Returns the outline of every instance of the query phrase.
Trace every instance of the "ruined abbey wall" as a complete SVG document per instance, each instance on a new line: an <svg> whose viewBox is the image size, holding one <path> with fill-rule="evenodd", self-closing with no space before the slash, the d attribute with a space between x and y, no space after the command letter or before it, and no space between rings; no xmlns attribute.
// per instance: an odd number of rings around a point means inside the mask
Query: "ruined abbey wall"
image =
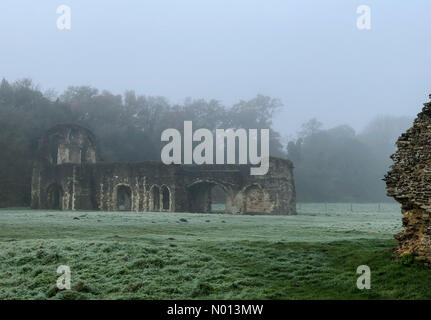
<svg viewBox="0 0 431 320"><path fill-rule="evenodd" d="M415 120L413 126L400 136L397 142L398 151L391 157L393 160L393 164L385 179L387 187L387 193L402 205L403 223L403 231L395 237L400 242L396 252L400 255L410 254L416 257L416 259L431 263L431 145L431 103L425 103L422 111Z"/></svg>
<svg viewBox="0 0 431 320"><path fill-rule="evenodd" d="M126 211L144 212L150 211L185 212L211 212L211 190L216 186L221 187L226 197L226 213L237 214L278 214L288 215L296 213L295 192L293 176L293 166L289 160L274 158L270 158L269 172L263 176L250 176L250 165L167 165L157 162L146 162L133 164L96 162L94 137L86 131L82 131L74 125L71 131L66 125L50 131L42 140L40 155L34 166L32 184L32 207L40 209ZM46 146L52 143L56 146L57 141L65 140L72 149L64 148L65 143L59 143L56 157L54 147ZM87 156L82 156L81 145L85 148ZM52 148L53 152L46 152Z"/></svg>

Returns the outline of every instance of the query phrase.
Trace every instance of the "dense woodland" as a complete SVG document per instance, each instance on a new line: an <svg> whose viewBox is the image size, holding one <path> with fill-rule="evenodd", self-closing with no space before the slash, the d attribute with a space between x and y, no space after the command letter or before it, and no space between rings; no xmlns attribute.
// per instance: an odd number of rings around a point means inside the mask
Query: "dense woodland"
<svg viewBox="0 0 431 320"><path fill-rule="evenodd" d="M317 202L374 202L391 201L385 195L384 184L381 180L390 163L390 154L395 150L394 143L401 132L411 125L412 119L405 117L379 117L358 134L348 125L327 129L317 120L313 119L306 123L296 137L285 146L279 133L274 130L272 121L282 104L279 100L260 95L248 101L242 101L228 107L215 100L189 99L180 104L172 104L163 97L138 95L133 91L127 91L121 96L86 86L70 87L61 94L43 92L28 79L12 83L2 79L0 89L0 206L28 206L30 201L30 187L32 163L36 153L38 139L48 128L60 123L75 123L91 129L99 140L102 161L138 162L148 160L160 161L160 151L164 144L160 140L161 132L167 128L176 128L182 132L184 120L191 120L195 129L202 127L212 130L219 128L270 128L270 152L272 156L287 157L294 162L298 201Z"/></svg>
<svg viewBox="0 0 431 320"><path fill-rule="evenodd" d="M395 143L400 134L412 125L413 119L406 117L399 117L383 116L377 118L367 125L363 131L358 134L349 126L343 125L328 129L322 129L322 124L314 118L304 125L296 140L288 143L288 156L293 162L295 166L295 177L298 201L311 202L386 202L392 200L386 196L385 185L383 178L392 162L390 155L396 150Z"/></svg>

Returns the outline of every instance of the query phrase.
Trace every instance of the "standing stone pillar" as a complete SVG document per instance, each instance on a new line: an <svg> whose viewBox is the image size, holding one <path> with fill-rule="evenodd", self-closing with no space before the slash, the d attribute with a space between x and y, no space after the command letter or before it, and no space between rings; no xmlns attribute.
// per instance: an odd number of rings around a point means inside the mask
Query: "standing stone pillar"
<svg viewBox="0 0 431 320"><path fill-rule="evenodd" d="M397 151L391 156L393 163L390 170L385 177L387 189L387 194L392 197L401 204L403 217L403 230L395 236L399 243L398 247L395 252L399 255L411 254L418 260L431 263L431 151L431 103L429 102L424 104L423 110L418 115L413 124L413 126L400 136L397 142Z"/></svg>

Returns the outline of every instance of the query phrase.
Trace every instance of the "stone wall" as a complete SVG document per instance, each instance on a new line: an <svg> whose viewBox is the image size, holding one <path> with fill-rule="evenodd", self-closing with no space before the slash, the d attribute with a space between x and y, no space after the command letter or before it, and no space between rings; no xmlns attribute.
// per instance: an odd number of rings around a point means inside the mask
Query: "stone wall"
<svg viewBox="0 0 431 320"><path fill-rule="evenodd" d="M430 221L431 207L431 102L425 103L422 112L418 114L414 122L413 126L400 136L397 142L397 152L391 156L393 163L391 169L385 177L387 188L387 194L392 197L402 205L403 223L403 231L394 237L399 241L399 245L396 251L399 255L409 254L414 255L417 259L431 264L431 225Z"/></svg>
<svg viewBox="0 0 431 320"><path fill-rule="evenodd" d="M42 142L41 153L33 168L32 191L32 207L42 209L79 210L97 210L110 211L127 210L139 212L152 211L183 212L211 212L211 189L218 185L224 191L226 198L226 213L237 214L267 214L290 215L296 213L295 192L292 163L286 159L270 158L269 171L265 176L250 176L250 165L167 165L157 162L148 162L131 164L123 163L95 163L96 155L86 162L83 157L74 161L54 161L46 153L47 147L42 144L51 139L44 136ZM87 135L87 131L81 131L74 125L74 139L67 140L69 146L73 146L74 153L79 154L79 149L89 144L81 141L93 141L92 137ZM57 149L64 153L63 132L71 132L66 128L58 127L48 135L60 133L60 142ZM95 146L91 144L91 149L96 150Z"/></svg>

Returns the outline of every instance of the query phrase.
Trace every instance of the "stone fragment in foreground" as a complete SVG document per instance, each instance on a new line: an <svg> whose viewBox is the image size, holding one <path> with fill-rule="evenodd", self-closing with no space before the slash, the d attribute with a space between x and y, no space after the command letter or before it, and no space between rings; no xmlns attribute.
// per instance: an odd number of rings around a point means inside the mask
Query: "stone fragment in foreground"
<svg viewBox="0 0 431 320"><path fill-rule="evenodd" d="M418 114L414 122L413 126L400 136L396 144L398 149L391 157L394 161L390 171L385 175L387 194L392 197L402 205L403 223L403 230L395 236L399 243L398 247L395 251L398 255L413 254L416 259L427 263L431 263L431 221L430 217L431 211L431 101L425 104L422 112Z"/></svg>

